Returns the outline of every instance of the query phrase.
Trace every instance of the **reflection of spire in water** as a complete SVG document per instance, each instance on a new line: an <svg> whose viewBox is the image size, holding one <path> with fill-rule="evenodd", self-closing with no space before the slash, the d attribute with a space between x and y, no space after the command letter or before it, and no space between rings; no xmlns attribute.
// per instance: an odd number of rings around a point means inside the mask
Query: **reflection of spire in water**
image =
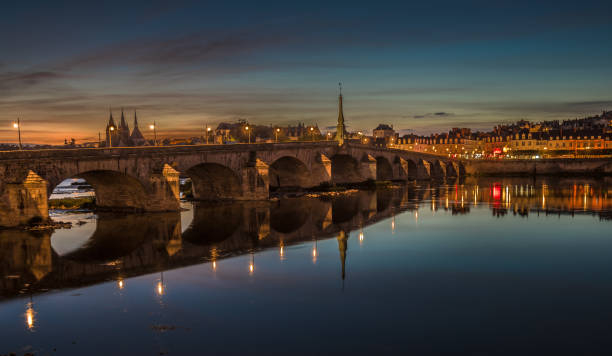
<svg viewBox="0 0 612 356"><path fill-rule="evenodd" d="M345 278L345 264L346 258L347 244L349 235L342 230L341 230L337 238L340 257L342 269L341 276L343 281Z"/></svg>

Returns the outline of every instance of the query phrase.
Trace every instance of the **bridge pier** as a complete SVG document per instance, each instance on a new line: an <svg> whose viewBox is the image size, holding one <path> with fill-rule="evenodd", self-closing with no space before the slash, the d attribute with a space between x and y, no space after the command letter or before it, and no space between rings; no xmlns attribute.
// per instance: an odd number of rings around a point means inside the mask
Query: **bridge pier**
<svg viewBox="0 0 612 356"><path fill-rule="evenodd" d="M417 165L417 170L416 179L419 180L423 180L432 178L431 169L431 163L427 161L420 159Z"/></svg>
<svg viewBox="0 0 612 356"><path fill-rule="evenodd" d="M332 162L326 155L322 154L317 154L315 158L315 162L311 168L311 186L319 186L323 184L330 184L332 181Z"/></svg>
<svg viewBox="0 0 612 356"><path fill-rule="evenodd" d="M242 194L240 197L236 197L237 200L265 200L269 198L269 166L264 162L258 159L254 158L254 160L248 162L246 166L242 170L242 180L241 184L242 190Z"/></svg>
<svg viewBox="0 0 612 356"><path fill-rule="evenodd" d="M0 183L0 227L14 227L31 223L37 221L46 221L49 217L48 211L47 188L47 182L31 170L20 169L12 174L5 175Z"/></svg>
<svg viewBox="0 0 612 356"><path fill-rule="evenodd" d="M377 161L372 155L367 154L362 157L359 167L359 172L363 181L372 180L376 180L377 176L376 171L377 173Z"/></svg>
<svg viewBox="0 0 612 356"><path fill-rule="evenodd" d="M445 178L447 174L447 167L445 163L439 160L436 160L431 166L430 172L432 178L441 179Z"/></svg>

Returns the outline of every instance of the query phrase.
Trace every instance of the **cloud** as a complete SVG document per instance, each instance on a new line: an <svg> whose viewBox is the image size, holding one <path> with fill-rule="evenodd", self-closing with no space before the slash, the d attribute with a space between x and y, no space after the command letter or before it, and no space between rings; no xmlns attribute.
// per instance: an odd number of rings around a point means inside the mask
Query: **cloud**
<svg viewBox="0 0 612 356"><path fill-rule="evenodd" d="M429 118L445 118L450 117L455 115L453 113L445 112L440 111L442 112L437 112L424 114L416 115L412 116L412 118L418 119Z"/></svg>

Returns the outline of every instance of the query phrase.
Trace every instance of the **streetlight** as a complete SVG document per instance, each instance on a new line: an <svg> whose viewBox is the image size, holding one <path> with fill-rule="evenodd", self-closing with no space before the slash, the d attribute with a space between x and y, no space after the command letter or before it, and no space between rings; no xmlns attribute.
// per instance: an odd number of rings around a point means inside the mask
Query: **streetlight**
<svg viewBox="0 0 612 356"><path fill-rule="evenodd" d="M17 122L13 123L13 127L18 130L18 135L19 149L22 150L21 132L20 117L19 119L18 117Z"/></svg>
<svg viewBox="0 0 612 356"><path fill-rule="evenodd" d="M249 126L246 126L245 129L247 131L248 135L248 142L250 145L251 141L250 136Z"/></svg>
<svg viewBox="0 0 612 356"><path fill-rule="evenodd" d="M314 141L314 127L310 127L312 141Z"/></svg>
<svg viewBox="0 0 612 356"><path fill-rule="evenodd" d="M209 135L211 131L211 128L209 127L207 127L206 140L206 144L210 143L209 142L208 139L209 141Z"/></svg>
<svg viewBox="0 0 612 356"><path fill-rule="evenodd" d="M275 140L277 144L278 142L278 135L280 131L280 128L276 128L275 133Z"/></svg>
<svg viewBox="0 0 612 356"><path fill-rule="evenodd" d="M150 130L153 130L154 134L154 145L157 146L157 142L156 129L157 128L156 121L154 121L154 123L150 125L149 126Z"/></svg>
<svg viewBox="0 0 612 356"><path fill-rule="evenodd" d="M326 136L326 139L328 142L331 136L331 132L328 132Z"/></svg>
<svg viewBox="0 0 612 356"><path fill-rule="evenodd" d="M109 128L110 133L109 136L109 147L112 148L112 140L113 132L115 129L115 127L111 125Z"/></svg>

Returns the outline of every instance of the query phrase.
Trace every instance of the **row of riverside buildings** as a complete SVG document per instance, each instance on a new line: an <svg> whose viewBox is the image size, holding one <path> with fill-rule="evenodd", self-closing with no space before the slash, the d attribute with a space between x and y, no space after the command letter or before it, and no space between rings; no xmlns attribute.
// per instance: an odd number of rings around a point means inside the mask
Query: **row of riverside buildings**
<svg viewBox="0 0 612 356"><path fill-rule="evenodd" d="M495 157L518 158L536 158L546 156L567 156L612 154L612 111L605 111L600 115L588 118L562 121L548 121L534 124L523 120L513 124L496 126L493 131L472 133L470 129L453 128L450 132L428 136L408 135L401 137L397 136L394 142L387 142L387 146L402 149L443 155L451 157L476 158L491 158Z"/></svg>

